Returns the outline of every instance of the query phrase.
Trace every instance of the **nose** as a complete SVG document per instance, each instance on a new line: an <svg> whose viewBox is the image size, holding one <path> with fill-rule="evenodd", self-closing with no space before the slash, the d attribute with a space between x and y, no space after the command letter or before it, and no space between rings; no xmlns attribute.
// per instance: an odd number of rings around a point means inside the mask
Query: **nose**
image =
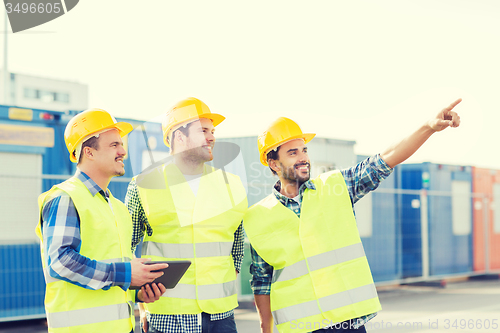
<svg viewBox="0 0 500 333"><path fill-rule="evenodd" d="M301 162L309 162L309 160L307 152L299 152L298 160Z"/></svg>
<svg viewBox="0 0 500 333"><path fill-rule="evenodd" d="M207 133L206 133L205 137L207 142L210 143L215 142L215 137L213 133L209 132Z"/></svg>
<svg viewBox="0 0 500 333"><path fill-rule="evenodd" d="M120 145L120 147L118 151L119 155L121 156L125 156L127 153L127 151L126 151L124 146L122 145Z"/></svg>

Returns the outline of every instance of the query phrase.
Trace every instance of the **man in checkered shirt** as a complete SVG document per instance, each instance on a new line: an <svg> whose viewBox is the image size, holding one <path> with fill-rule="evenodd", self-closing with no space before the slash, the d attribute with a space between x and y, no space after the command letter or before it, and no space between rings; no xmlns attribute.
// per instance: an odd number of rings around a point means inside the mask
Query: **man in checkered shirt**
<svg viewBox="0 0 500 333"><path fill-rule="evenodd" d="M261 163L269 167L279 179L273 187L273 193L248 209L244 219L244 227L252 247L251 283L261 322L261 333L273 332L273 322L281 333L322 332L327 333L366 332L364 324L375 316L380 307L376 291L357 230L352 210L355 203L369 192L376 189L381 181L388 177L394 167L409 158L432 135L449 127L459 127L460 117L453 110L461 99L444 108L441 112L399 143L380 154L367 159L352 168L322 174L310 180L310 163L306 145L316 134L302 132L297 123L283 116L274 121L258 139L258 146Z"/></svg>
<svg viewBox="0 0 500 333"><path fill-rule="evenodd" d="M206 165L213 159L214 135L215 127L224 120L223 116L212 113L203 102L195 98L188 98L177 103L167 114L162 126L165 144L171 148L171 162L151 167L133 179L129 186L125 201L131 215L134 228L132 244L133 251L144 236L142 255L157 260L190 260L192 264L176 287L168 290L154 305L139 305L143 332L190 333L214 332L219 333L236 332L233 309L237 306L236 277L240 269L243 256L243 238L242 219L247 207L246 191L238 177Z"/></svg>

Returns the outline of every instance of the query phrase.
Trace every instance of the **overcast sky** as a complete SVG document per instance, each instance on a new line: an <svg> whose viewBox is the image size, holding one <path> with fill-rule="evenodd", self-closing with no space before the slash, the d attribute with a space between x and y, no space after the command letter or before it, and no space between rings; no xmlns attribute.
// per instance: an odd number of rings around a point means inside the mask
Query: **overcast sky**
<svg viewBox="0 0 500 333"><path fill-rule="evenodd" d="M317 133L319 136L356 141L355 151L359 154L374 154L399 141L460 96L464 100L456 109L462 120L462 126L434 135L409 162L430 162L469 165L500 169L500 159L497 155L500 117L498 101L500 90L500 2L495 0L473 0L281 1L171 1L83 0L69 13L50 22L24 32L8 35L9 71L80 82L89 85L89 106L104 108L116 116L147 120L156 117L182 98L192 96L200 98L214 111L228 118L216 130L218 136L255 136L277 117L285 116L297 121L304 131Z"/></svg>

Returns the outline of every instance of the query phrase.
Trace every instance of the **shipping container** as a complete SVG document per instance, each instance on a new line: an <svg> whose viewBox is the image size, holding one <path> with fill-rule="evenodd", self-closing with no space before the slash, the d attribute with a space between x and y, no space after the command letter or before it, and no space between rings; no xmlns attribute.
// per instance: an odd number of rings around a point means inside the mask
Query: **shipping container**
<svg viewBox="0 0 500 333"><path fill-rule="evenodd" d="M487 273L500 270L500 170L495 170L473 167L472 169L474 202L473 207L473 257L474 271Z"/></svg>
<svg viewBox="0 0 500 333"><path fill-rule="evenodd" d="M472 272L472 174L470 166L460 166L426 163L420 164L403 164L399 166L399 172L398 180L400 188L404 190L423 190L422 195L416 194L403 194L400 199L400 205L403 260L403 277L438 276ZM428 229L428 233L422 232L422 226ZM423 217L422 211L428 211Z"/></svg>
<svg viewBox="0 0 500 333"><path fill-rule="evenodd" d="M33 319L45 317L44 305L45 285L42 269L39 244L33 243L29 244L0 244L0 322L4 321Z"/></svg>
<svg viewBox="0 0 500 333"><path fill-rule="evenodd" d="M396 186L397 170L381 183L378 188L359 200L354 206L357 225L365 251L372 273L375 282L384 282L397 280L402 278L402 266L400 230L398 222L397 192ZM369 156L364 156L358 155L358 162L365 160Z"/></svg>

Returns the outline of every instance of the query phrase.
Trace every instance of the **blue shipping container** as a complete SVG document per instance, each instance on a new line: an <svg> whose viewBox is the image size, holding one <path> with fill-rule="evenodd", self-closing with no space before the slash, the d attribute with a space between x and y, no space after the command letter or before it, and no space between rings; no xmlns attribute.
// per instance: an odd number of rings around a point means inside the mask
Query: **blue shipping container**
<svg viewBox="0 0 500 333"><path fill-rule="evenodd" d="M5 321L15 319L28 319L41 318L45 317L44 303L45 285L41 261L40 248L38 244L17 244L13 245L0 245L0 275L2 282L0 285L0 321Z"/></svg>
<svg viewBox="0 0 500 333"><path fill-rule="evenodd" d="M429 275L448 275L472 272L472 180L471 167L435 164L431 163L424 163L420 164L406 164L400 165L398 178L402 189L418 190L427 189L428 213L429 267ZM403 257L403 277L421 276L423 272L422 259L420 196L405 194L400 197L401 211L400 209Z"/></svg>
<svg viewBox="0 0 500 333"><path fill-rule="evenodd" d="M392 281L402 278L401 247L401 239L397 219L396 180L397 174L395 170L394 173L382 182L377 189L358 201L354 207L358 226L361 238L365 251L373 276L375 282ZM358 156L358 162L363 161L368 156Z"/></svg>

